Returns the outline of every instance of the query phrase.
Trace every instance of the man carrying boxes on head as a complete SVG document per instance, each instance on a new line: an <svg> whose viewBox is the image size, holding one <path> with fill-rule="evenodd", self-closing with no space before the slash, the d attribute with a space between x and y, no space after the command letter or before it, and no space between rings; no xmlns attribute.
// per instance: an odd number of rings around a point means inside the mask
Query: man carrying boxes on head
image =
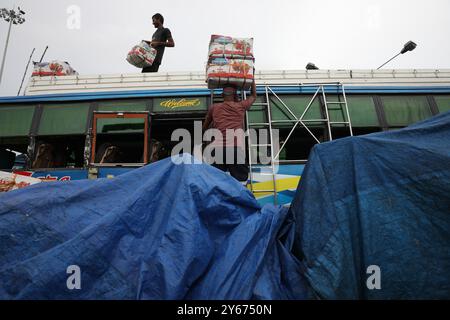
<svg viewBox="0 0 450 320"><path fill-rule="evenodd" d="M231 175L239 181L248 181L249 166L245 160L245 137L243 127L245 112L252 106L256 99L256 86L254 80L251 89L251 96L245 100L238 102L236 100L236 88L232 86L226 86L223 90L223 98L224 102L211 105L209 109L203 127L204 132L211 126L220 131L222 138L213 141L210 145L212 149L211 154L214 160L211 164L217 168L224 171L229 171Z"/></svg>
<svg viewBox="0 0 450 320"><path fill-rule="evenodd" d="M203 127L204 131L210 127L218 130L218 137L207 147L211 152L205 152L207 162L224 171L229 171L231 175L239 181L247 181L249 170L245 155L245 135L243 125L246 112L256 100L256 85L254 81L254 73L253 38L236 38L219 35L212 35L209 47L208 60L206 72L208 89L223 88L223 103L217 103L210 106ZM237 89L248 89L251 85L251 97L239 103L236 95Z"/></svg>

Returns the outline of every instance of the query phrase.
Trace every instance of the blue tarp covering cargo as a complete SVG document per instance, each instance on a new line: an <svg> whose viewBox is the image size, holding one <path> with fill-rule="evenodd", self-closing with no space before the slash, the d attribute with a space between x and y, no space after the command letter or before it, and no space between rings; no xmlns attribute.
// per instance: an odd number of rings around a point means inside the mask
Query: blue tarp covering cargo
<svg viewBox="0 0 450 320"><path fill-rule="evenodd" d="M294 237L294 225L288 214L288 210L268 205L262 209L249 191L228 175L206 164L193 164L193 157L186 155L181 158L167 159L120 176L111 180L106 179L40 184L0 195L0 299L257 299L302 299L308 296L296 259L290 252ZM79 266L81 276L81 289L68 290L67 284L76 285L75 273L66 273L68 266Z"/></svg>
<svg viewBox="0 0 450 320"><path fill-rule="evenodd" d="M317 295L322 298L357 299L363 298L382 299L450 298L450 113L448 112L404 129L393 131L343 139L315 146L312 151L291 209L296 219L296 239L294 248L301 260L304 273ZM377 266L380 276L380 289L369 290L367 284L373 289L376 284Z"/></svg>
<svg viewBox="0 0 450 320"><path fill-rule="evenodd" d="M449 298L450 289L450 112L402 130L343 139L319 145L313 149L291 209L271 206L260 207L250 192L228 175L205 164L192 164L193 158L187 155L158 162L112 179L106 179L40 184L0 195L0 299L296 299L331 298ZM72 265L79 266L81 273L81 289L68 290L67 280L73 279L66 269ZM378 285L367 271L368 266L379 266L381 289L368 290L367 284Z"/></svg>

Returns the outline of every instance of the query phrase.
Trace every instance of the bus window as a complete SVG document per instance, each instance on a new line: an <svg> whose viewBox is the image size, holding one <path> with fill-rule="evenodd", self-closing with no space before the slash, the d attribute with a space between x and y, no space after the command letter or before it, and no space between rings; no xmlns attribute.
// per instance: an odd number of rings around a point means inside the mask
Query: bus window
<svg viewBox="0 0 450 320"><path fill-rule="evenodd" d="M56 136L54 137L39 137L36 142L36 147L34 153L34 158L31 166L33 169L56 168L79 168L83 167L84 155L84 146L85 140L84 136Z"/></svg>
<svg viewBox="0 0 450 320"><path fill-rule="evenodd" d="M97 118L96 147L94 162L102 164L110 163L144 163L143 155L144 153L144 130L145 122L143 118ZM117 100L99 101L97 110L100 112L114 112L119 113L146 112L147 108L147 100L140 99L122 100Z"/></svg>
<svg viewBox="0 0 450 320"><path fill-rule="evenodd" d="M186 114L174 116L168 115L156 115L152 117L151 134L153 142L152 146L156 149L154 155L152 162L163 159L170 156L174 147L182 141L173 141L171 140L173 132L178 129L183 130L187 130L190 134L191 139L190 144L190 150L182 150L180 151L194 153L194 121L203 121L205 116L204 113L193 113L191 114Z"/></svg>
<svg viewBox="0 0 450 320"><path fill-rule="evenodd" d="M0 138L9 137L21 137L28 136L31 126L34 110L34 106L10 105L0 106Z"/></svg>
<svg viewBox="0 0 450 320"><path fill-rule="evenodd" d="M273 122L273 126L279 128L292 128L295 122L290 122L287 120L295 120L291 112L298 118L305 112L303 119L306 121L323 118L321 111L321 107L318 97L311 102L312 96L280 95L281 102L277 97L270 96L271 116ZM320 127L321 123L308 122L310 127ZM310 102L311 104L309 108L305 113L306 108Z"/></svg>
<svg viewBox="0 0 450 320"><path fill-rule="evenodd" d="M36 141L31 164L32 169L59 168L82 168L84 163L84 151L86 136L86 131L89 107L89 103L51 103L43 105L41 119L38 127Z"/></svg>
<svg viewBox="0 0 450 320"><path fill-rule="evenodd" d="M432 116L431 110L427 100L426 96L414 95L408 96L380 96L383 104L387 122L389 127L394 128L407 126L414 123L425 119Z"/></svg>
<svg viewBox="0 0 450 320"><path fill-rule="evenodd" d="M435 101L438 107L439 112L442 113L449 111L450 111L450 96L448 95L441 95L437 96L434 96Z"/></svg>
<svg viewBox="0 0 450 320"><path fill-rule="evenodd" d="M149 123L148 116L148 112L104 112L100 111L94 113L93 132L91 163L104 165L109 164L113 165L122 164L143 164L148 163L148 129Z"/></svg>
<svg viewBox="0 0 450 320"><path fill-rule="evenodd" d="M31 127L35 106L31 105L2 105L0 108L0 170L11 170L14 166L16 154L26 154L29 143L29 134ZM25 163L23 167L27 164Z"/></svg>
<svg viewBox="0 0 450 320"><path fill-rule="evenodd" d="M104 164L111 163L126 163L130 164L137 163L141 164L144 163L144 134L138 134L116 135L112 134L108 135L98 133L97 138L95 156L95 163Z"/></svg>
<svg viewBox="0 0 450 320"><path fill-rule="evenodd" d="M347 105L349 110L350 120L352 124L352 128L380 128L380 125L376 111L375 104L372 96L366 95L346 95ZM329 106L330 112L330 117L332 121L347 121L347 117L343 109L338 107L334 109L332 104ZM343 96L332 95L328 95L327 98L329 101L333 101L344 102Z"/></svg>
<svg viewBox="0 0 450 320"><path fill-rule="evenodd" d="M74 135L84 135L86 131L86 126L89 108L89 103L80 103L78 104L54 104L44 105L40 123L39 125L38 134L40 136Z"/></svg>

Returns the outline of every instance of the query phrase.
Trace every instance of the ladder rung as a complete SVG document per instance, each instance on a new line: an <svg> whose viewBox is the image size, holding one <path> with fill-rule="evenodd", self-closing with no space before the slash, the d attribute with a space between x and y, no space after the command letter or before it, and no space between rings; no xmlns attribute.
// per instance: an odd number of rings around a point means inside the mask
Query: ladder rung
<svg viewBox="0 0 450 320"><path fill-rule="evenodd" d="M251 113L249 114L259 112L264 112L266 111L265 108L263 108L256 106L257 107L252 107L252 109L248 110L247 109L247 113Z"/></svg>
<svg viewBox="0 0 450 320"><path fill-rule="evenodd" d="M268 123L250 123L247 125L252 126L256 126L267 125L271 125Z"/></svg>
<svg viewBox="0 0 450 320"><path fill-rule="evenodd" d="M271 144L251 144L251 147L256 147L265 146L268 147L266 146L271 146Z"/></svg>
<svg viewBox="0 0 450 320"><path fill-rule="evenodd" d="M326 101L326 104L346 104L346 102L336 102Z"/></svg>
<svg viewBox="0 0 450 320"><path fill-rule="evenodd" d="M259 163L255 162L250 165L255 166L270 165L271 163L272 162L266 163ZM266 174L266 173L267 172L263 173Z"/></svg>
<svg viewBox="0 0 450 320"><path fill-rule="evenodd" d="M266 106L270 104L267 103L253 103L252 106Z"/></svg>
<svg viewBox="0 0 450 320"><path fill-rule="evenodd" d="M293 163L298 164L296 163L302 164L306 164L308 160L306 159L302 160L275 160L274 163Z"/></svg>
<svg viewBox="0 0 450 320"><path fill-rule="evenodd" d="M328 122L331 124L350 124L350 122L346 122L345 121L341 122Z"/></svg>
<svg viewBox="0 0 450 320"><path fill-rule="evenodd" d="M252 107L246 111L249 112L256 110L265 110L267 109L263 106L259 105L254 106L256 105L252 105Z"/></svg>

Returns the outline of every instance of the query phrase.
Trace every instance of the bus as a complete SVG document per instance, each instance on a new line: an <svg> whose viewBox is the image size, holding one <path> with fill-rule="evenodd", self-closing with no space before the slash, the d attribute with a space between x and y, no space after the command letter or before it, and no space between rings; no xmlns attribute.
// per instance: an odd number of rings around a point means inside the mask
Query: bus
<svg viewBox="0 0 450 320"><path fill-rule="evenodd" d="M173 73L32 77L23 96L11 97L0 97L0 169L49 181L63 181L83 179L111 178L169 156L177 142L172 140L172 133L177 129L184 129L193 134L196 122L203 120L210 105L220 100L220 89L209 90L205 82L205 74L200 72ZM291 202L312 147L316 144L353 135L360 135L400 128L450 110L450 70L341 70L259 71L254 74L258 93L256 102L246 114L245 129L266 130L269 134L264 142L260 136L247 137L247 156L250 166L250 173L247 185L261 204L270 203L287 205ZM262 157L270 160L263 163Z"/></svg>

